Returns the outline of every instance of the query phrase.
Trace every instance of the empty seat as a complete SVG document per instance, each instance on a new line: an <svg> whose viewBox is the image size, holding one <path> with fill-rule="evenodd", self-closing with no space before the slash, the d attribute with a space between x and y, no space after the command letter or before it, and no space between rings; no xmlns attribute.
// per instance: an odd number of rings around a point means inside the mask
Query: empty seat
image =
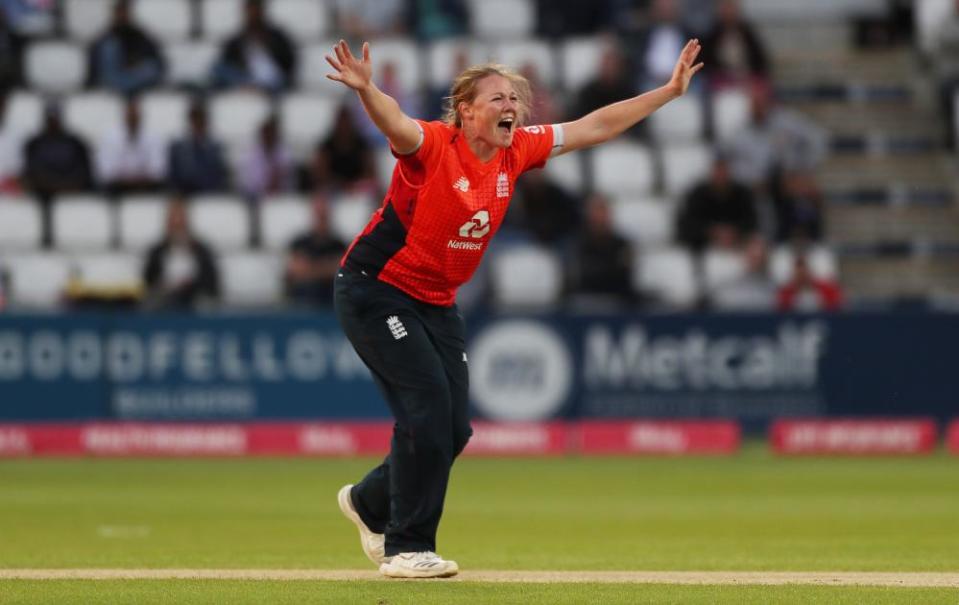
<svg viewBox="0 0 959 605"><path fill-rule="evenodd" d="M201 25L203 38L216 41L221 40L238 32L243 22L242 0L204 0L200 3L201 11Z"/></svg>
<svg viewBox="0 0 959 605"><path fill-rule="evenodd" d="M673 238L673 219L670 206L663 200L651 198L622 198L614 201L611 206L612 221L616 232L630 240L635 244L644 247L659 246L667 244Z"/></svg>
<svg viewBox="0 0 959 605"><path fill-rule="evenodd" d="M248 247L250 240L250 224L247 204L240 198L229 195L201 195L192 198L188 204L188 212L190 227L197 237L217 250L233 250Z"/></svg>
<svg viewBox="0 0 959 605"><path fill-rule="evenodd" d="M823 279L836 279L838 272L838 265L834 252L825 246L818 245L806 250L807 267L815 277ZM773 280L778 284L786 283L794 277L796 253L792 247L783 245L774 249L770 256L770 274Z"/></svg>
<svg viewBox="0 0 959 605"><path fill-rule="evenodd" d="M325 75L333 73L333 69L325 59L326 55L334 56L332 41L325 41L307 45L300 48L299 59L297 65L297 81L300 87L328 95L345 96L349 91L344 85L328 79Z"/></svg>
<svg viewBox="0 0 959 605"><path fill-rule="evenodd" d="M338 196L333 200L330 217L331 233L344 242L351 242L364 229L376 207L376 202L371 195L360 193Z"/></svg>
<svg viewBox="0 0 959 605"><path fill-rule="evenodd" d="M57 198L53 205L52 220L53 240L56 247L63 251L94 249L105 249L111 245L115 230L114 226L115 218L113 210L106 199L99 195L64 195Z"/></svg>
<svg viewBox="0 0 959 605"><path fill-rule="evenodd" d="M133 4L133 16L136 22L148 32L160 40L180 40L188 38L192 29L192 8L189 0L136 0Z"/></svg>
<svg viewBox="0 0 959 605"><path fill-rule="evenodd" d="M280 106L280 115L281 131L285 140L293 149L295 154L302 159L306 159L318 143L326 138L331 131L339 104L338 99L329 96L310 93L291 93L283 97Z"/></svg>
<svg viewBox="0 0 959 605"><path fill-rule="evenodd" d="M557 81L557 71L552 49L547 42L540 40L517 40L519 41L503 42L496 45L492 52L493 60L510 66L518 71L522 70L528 64L534 67L539 78L546 86L553 86Z"/></svg>
<svg viewBox="0 0 959 605"><path fill-rule="evenodd" d="M64 0L63 7L64 28L67 35L71 38L78 41L87 42L99 35L110 25L112 9L117 0Z"/></svg>
<svg viewBox="0 0 959 605"><path fill-rule="evenodd" d="M142 283L142 265L143 261L139 255L126 252L103 252L99 253L90 253L78 255L73 258L78 277L84 286L97 288L126 287L134 287Z"/></svg>
<svg viewBox="0 0 959 605"><path fill-rule="evenodd" d="M25 139L39 131L42 127L44 110L43 101L40 96L34 93L23 91L16 91L8 97L6 110L3 122L3 131L21 139Z"/></svg>
<svg viewBox="0 0 959 605"><path fill-rule="evenodd" d="M503 250L494 255L491 271L491 281L496 303L506 307L543 307L558 303L563 283L563 275L560 261L551 250L536 246L520 246Z"/></svg>
<svg viewBox="0 0 959 605"><path fill-rule="evenodd" d="M461 53L465 53L467 66L486 62L489 56L489 50L485 45L472 40L459 38L439 40L431 44L427 51L428 83L431 88L438 89L448 89L457 74L457 56Z"/></svg>
<svg viewBox="0 0 959 605"><path fill-rule="evenodd" d="M87 65L85 51L78 45L60 41L38 41L30 44L26 52L25 61L25 69L26 79L30 87L46 93L63 93L78 89L82 86L86 78Z"/></svg>
<svg viewBox="0 0 959 605"><path fill-rule="evenodd" d="M258 92L242 91L233 91L217 95L210 103L210 120L211 132L215 138L219 139L228 145L249 145L256 135L258 129L270 113L270 102L266 96Z"/></svg>
<svg viewBox="0 0 959 605"><path fill-rule="evenodd" d="M123 198L120 203L118 209L119 243L124 250L142 251L159 242L164 235L166 221L168 198L160 195L131 195Z"/></svg>
<svg viewBox="0 0 959 605"><path fill-rule="evenodd" d="M268 16L276 25L282 28L296 40L301 42L314 40L325 34L330 24L329 8L326 3L315 0L272 0L267 6Z"/></svg>
<svg viewBox="0 0 959 605"><path fill-rule="evenodd" d="M696 303L699 293L694 260L690 252L684 249L671 247L638 252L638 261L634 266L638 268L638 275L634 276L634 283L643 291L653 295L667 305L683 308L691 307Z"/></svg>
<svg viewBox="0 0 959 605"><path fill-rule="evenodd" d="M738 89L726 89L719 92L713 97L712 106L712 114L715 137L721 143L728 142L750 122L750 101L749 96L745 91Z"/></svg>
<svg viewBox="0 0 959 605"><path fill-rule="evenodd" d="M703 277L705 288L709 291L733 284L745 277L748 271L746 259L743 253L736 251L708 249L703 257Z"/></svg>
<svg viewBox="0 0 959 605"><path fill-rule="evenodd" d="M163 49L167 64L167 80L172 84L179 85L204 86L208 84L213 65L219 55L219 47L215 42L207 41L190 41L188 42L174 42L164 45Z"/></svg>
<svg viewBox="0 0 959 605"><path fill-rule="evenodd" d="M563 85L567 91L575 92L582 88L585 84L597 77L599 70L602 56L606 48L606 43L601 37L592 36L588 37L580 37L568 38L563 41L559 50L563 76L562 81Z"/></svg>
<svg viewBox="0 0 959 605"><path fill-rule="evenodd" d="M531 36L534 30L536 21L536 8L533 0L469 0L470 22L472 34L482 38L521 38Z"/></svg>
<svg viewBox="0 0 959 605"><path fill-rule="evenodd" d="M653 159L649 149L642 145L626 141L613 141L592 150L590 155L591 169L595 188L610 196L645 195L652 190L655 178Z"/></svg>
<svg viewBox="0 0 959 605"><path fill-rule="evenodd" d="M580 193L584 191L585 184L583 160L585 155L573 152L561 155L548 160L544 169L550 179L554 181L567 190L576 193Z"/></svg>
<svg viewBox="0 0 959 605"><path fill-rule="evenodd" d="M62 302L64 289L70 276L71 261L66 255L55 253L35 253L5 257L3 263L10 276L10 299L12 307L49 308L55 307Z"/></svg>
<svg viewBox="0 0 959 605"><path fill-rule="evenodd" d="M12 250L38 248L41 242L42 228L42 218L39 204L31 198L16 196L0 196L0 250Z"/></svg>
<svg viewBox="0 0 959 605"><path fill-rule="evenodd" d="M225 255L220 258L220 266L223 302L228 305L239 307L261 307L274 306L282 300L283 258L281 254L269 253L239 252Z"/></svg>
<svg viewBox="0 0 959 605"><path fill-rule="evenodd" d="M190 100L187 94L171 91L146 93L141 99L140 104L144 130L151 133L165 143L184 136L188 130L188 115Z"/></svg>
<svg viewBox="0 0 959 605"><path fill-rule="evenodd" d="M704 132L704 119L702 103L696 95L687 95L671 101L649 116L649 127L652 137L658 142L667 144L697 141L703 138Z"/></svg>
<svg viewBox="0 0 959 605"><path fill-rule="evenodd" d="M393 38L394 39L381 39L371 43L371 55L374 68L374 81L381 84L383 71L388 63L393 63L402 90L409 94L418 93L421 85L421 62L418 45L410 40ZM359 54L360 49L352 49ZM333 69L328 67L327 72Z"/></svg>
<svg viewBox="0 0 959 605"><path fill-rule="evenodd" d="M286 250L294 239L309 230L312 224L310 203L306 198L301 196L289 195L270 197L263 200L260 212L260 230L262 243L265 248L273 250Z"/></svg>
<svg viewBox="0 0 959 605"><path fill-rule="evenodd" d="M706 144L691 144L667 145L662 148L662 164L663 190L667 195L675 198L683 195L689 191L692 187L708 177L714 160L714 155L712 151Z"/></svg>
<svg viewBox="0 0 959 605"><path fill-rule="evenodd" d="M124 110L123 101L118 95L106 92L89 92L72 95L65 100L63 107L63 120L66 127L84 139L94 150L106 134L115 132L122 127Z"/></svg>

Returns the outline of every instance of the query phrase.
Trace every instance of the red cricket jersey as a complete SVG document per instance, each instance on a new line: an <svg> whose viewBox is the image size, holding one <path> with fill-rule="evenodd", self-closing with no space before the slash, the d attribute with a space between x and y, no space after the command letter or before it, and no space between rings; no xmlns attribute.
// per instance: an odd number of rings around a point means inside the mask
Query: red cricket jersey
<svg viewBox="0 0 959 605"><path fill-rule="evenodd" d="M555 136L556 126L531 126L518 129L509 148L499 149L493 159L483 163L472 153L460 129L441 122L419 122L425 134L418 151L406 156L399 156L384 203L353 242L342 259L341 265L362 271L402 290L416 299L436 305L449 306L454 303L456 290L472 276L505 216L518 177L527 170L544 166L554 146L554 140L562 142L561 136Z"/></svg>

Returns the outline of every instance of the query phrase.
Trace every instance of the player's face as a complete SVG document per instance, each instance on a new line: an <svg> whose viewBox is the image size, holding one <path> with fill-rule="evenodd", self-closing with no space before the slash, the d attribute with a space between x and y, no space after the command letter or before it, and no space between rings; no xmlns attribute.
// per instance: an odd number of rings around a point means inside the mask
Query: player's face
<svg viewBox="0 0 959 605"><path fill-rule="evenodd" d="M469 106L464 117L473 121L474 131L478 137L493 146L504 148L511 144L518 121L522 102L507 78L497 75L491 75L481 79L477 85L477 95Z"/></svg>

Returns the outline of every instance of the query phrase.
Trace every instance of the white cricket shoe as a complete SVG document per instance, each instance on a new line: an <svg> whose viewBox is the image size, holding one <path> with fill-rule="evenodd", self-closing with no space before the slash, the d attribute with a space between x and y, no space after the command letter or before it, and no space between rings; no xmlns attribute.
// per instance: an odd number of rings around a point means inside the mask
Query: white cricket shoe
<svg viewBox="0 0 959 605"><path fill-rule="evenodd" d="M352 522L359 530L362 549L368 558L376 565L382 565L390 559L385 556L385 535L376 533L369 529L357 513L353 505L350 494L353 485L349 484L340 489L337 497L339 507L344 516Z"/></svg>
<svg viewBox="0 0 959 605"><path fill-rule="evenodd" d="M402 553L392 556L389 561L380 565L380 573L386 576L396 578L429 578L448 577L458 574L459 568L455 561L446 560L433 552L428 551L424 552L412 552Z"/></svg>

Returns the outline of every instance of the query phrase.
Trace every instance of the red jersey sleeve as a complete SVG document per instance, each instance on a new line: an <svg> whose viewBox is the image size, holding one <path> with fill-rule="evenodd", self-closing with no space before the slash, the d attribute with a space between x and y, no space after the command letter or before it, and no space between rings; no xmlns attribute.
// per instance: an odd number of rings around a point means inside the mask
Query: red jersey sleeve
<svg viewBox="0 0 959 605"><path fill-rule="evenodd" d="M400 154L390 146L391 153L397 158L401 176L411 185L415 186L422 185L427 180L429 168L437 166L443 149L442 143L446 136L447 127L440 121L428 122L420 120L415 120L422 130L423 137L419 146L414 152L407 154Z"/></svg>
<svg viewBox="0 0 959 605"><path fill-rule="evenodd" d="M513 145L516 149L519 159L520 173L535 168L542 168L545 164L555 146L562 146L562 140L561 135L557 136L557 130L562 127L558 125L536 125L520 128L514 135Z"/></svg>

